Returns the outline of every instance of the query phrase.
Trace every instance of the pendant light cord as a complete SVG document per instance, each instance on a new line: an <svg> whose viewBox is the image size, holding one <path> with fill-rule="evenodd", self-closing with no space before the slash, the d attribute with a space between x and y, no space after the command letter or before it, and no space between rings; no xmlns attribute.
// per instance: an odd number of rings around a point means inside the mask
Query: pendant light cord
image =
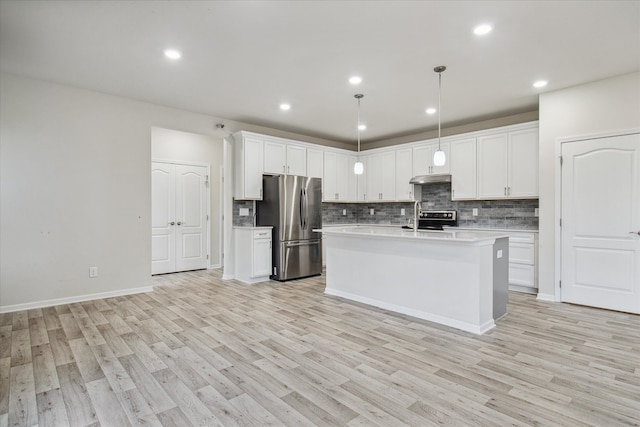
<svg viewBox="0 0 640 427"><path fill-rule="evenodd" d="M438 72L439 78L439 87L438 108L438 151L441 151L441 82L442 72Z"/></svg>
<svg viewBox="0 0 640 427"><path fill-rule="evenodd" d="M358 144L357 151L359 155L360 149L360 106L362 95L356 95L356 97L358 101L357 120L357 142Z"/></svg>

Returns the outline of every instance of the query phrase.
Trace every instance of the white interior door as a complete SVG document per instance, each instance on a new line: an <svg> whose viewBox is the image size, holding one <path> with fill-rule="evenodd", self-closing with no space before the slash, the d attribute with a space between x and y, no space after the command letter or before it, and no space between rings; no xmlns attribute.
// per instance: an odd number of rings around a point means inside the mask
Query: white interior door
<svg viewBox="0 0 640 427"><path fill-rule="evenodd" d="M175 271L175 168L173 164L159 163L152 163L152 215L151 219L152 227L152 274L160 274Z"/></svg>
<svg viewBox="0 0 640 427"><path fill-rule="evenodd" d="M206 168L199 166L176 165L176 236L176 271L182 271L206 268L207 258L206 232L207 228L206 211Z"/></svg>
<svg viewBox="0 0 640 427"><path fill-rule="evenodd" d="M640 133L596 139L562 143L562 266L561 271L562 289L562 301L640 314Z"/></svg>
<svg viewBox="0 0 640 427"><path fill-rule="evenodd" d="M180 165L154 162L152 166L152 274L158 274L207 268L207 168L203 166Z"/></svg>

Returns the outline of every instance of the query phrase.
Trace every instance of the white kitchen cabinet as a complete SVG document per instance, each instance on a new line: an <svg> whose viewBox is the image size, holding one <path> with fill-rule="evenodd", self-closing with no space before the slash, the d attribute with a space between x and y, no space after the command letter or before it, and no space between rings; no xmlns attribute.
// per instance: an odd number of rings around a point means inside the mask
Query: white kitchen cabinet
<svg viewBox="0 0 640 427"><path fill-rule="evenodd" d="M395 150L395 169L396 173L395 178L395 193L397 201L414 201L414 185L408 183L414 175L413 170L413 149L410 148Z"/></svg>
<svg viewBox="0 0 640 427"><path fill-rule="evenodd" d="M335 152L324 152L324 165L323 188L323 201L331 202L340 201L344 202L348 201L349 193L349 175L348 177L349 160L347 155Z"/></svg>
<svg viewBox="0 0 640 427"><path fill-rule="evenodd" d="M539 148L539 130L536 128L519 131L509 132L508 151L508 176L509 196L513 198L537 198L539 194L538 184L539 180L538 170Z"/></svg>
<svg viewBox="0 0 640 427"><path fill-rule="evenodd" d="M235 245L236 279L246 283L255 283L268 281L272 270L272 227L234 227L235 241Z"/></svg>
<svg viewBox="0 0 640 427"><path fill-rule="evenodd" d="M438 143L429 143L413 148L413 175L416 176L423 175L446 174L450 173L450 151L448 142L441 143L441 148L445 153L445 164L441 166L435 166L433 163L433 158L434 154L438 149Z"/></svg>
<svg viewBox="0 0 640 427"><path fill-rule="evenodd" d="M529 232L509 232L509 289L515 291L530 293L536 293L538 288L536 271L537 257L537 233Z"/></svg>
<svg viewBox="0 0 640 427"><path fill-rule="evenodd" d="M264 145L264 165L263 169L265 174L286 174L286 144L275 141L265 140Z"/></svg>
<svg viewBox="0 0 640 427"><path fill-rule="evenodd" d="M452 178L451 188L452 190L452 200L471 199L475 199L477 196L476 153L476 138L465 139L450 141L450 166Z"/></svg>
<svg viewBox="0 0 640 427"><path fill-rule="evenodd" d="M292 175L307 176L307 157L306 153L307 149L304 147L288 144L286 150L287 174Z"/></svg>
<svg viewBox="0 0 640 427"><path fill-rule="evenodd" d="M358 159L358 156L348 156L348 165L347 167L348 171L348 175L347 200L351 202L357 200L358 194L358 181L362 175L356 175L354 172L354 166Z"/></svg>
<svg viewBox="0 0 640 427"><path fill-rule="evenodd" d="M306 176L306 148L301 146L293 145L271 140L265 139L264 144L264 174L281 174Z"/></svg>
<svg viewBox="0 0 640 427"><path fill-rule="evenodd" d="M492 135L478 137L477 141L478 171L478 199L487 199L518 198L538 197L538 133L537 128L513 132L508 132Z"/></svg>
<svg viewBox="0 0 640 427"><path fill-rule="evenodd" d="M234 188L234 197L238 200L262 200L262 179L264 163L264 143L263 139L253 136L247 135L243 132L234 133Z"/></svg>
<svg viewBox="0 0 640 427"><path fill-rule="evenodd" d="M368 164L369 172L367 175L367 201L392 201L396 199L395 190L396 174L395 151L388 151L372 154L368 156Z"/></svg>
<svg viewBox="0 0 640 427"><path fill-rule="evenodd" d="M308 148L306 151L307 159L307 176L312 177L323 178L324 152L321 150Z"/></svg>
<svg viewBox="0 0 640 427"><path fill-rule="evenodd" d="M363 164L363 174L359 175L354 175L356 178L356 197L354 201L362 202L366 201L367 189L367 178L369 171L368 156L364 155L361 152L358 158Z"/></svg>

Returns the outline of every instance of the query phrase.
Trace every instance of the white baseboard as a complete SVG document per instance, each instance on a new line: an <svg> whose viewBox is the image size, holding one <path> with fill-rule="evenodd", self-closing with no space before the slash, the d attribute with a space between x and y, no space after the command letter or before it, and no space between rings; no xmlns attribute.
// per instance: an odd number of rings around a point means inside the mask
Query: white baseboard
<svg viewBox="0 0 640 427"><path fill-rule="evenodd" d="M220 269L222 267L221 264L211 264L206 268L209 269Z"/></svg>
<svg viewBox="0 0 640 427"><path fill-rule="evenodd" d="M223 273L222 280L233 280L235 279L235 275L231 274L230 275L224 274Z"/></svg>
<svg viewBox="0 0 640 427"><path fill-rule="evenodd" d="M459 320L430 313L373 299L334 289L326 288L324 293L327 295L337 296L343 298L374 306L384 309L411 316L425 320L449 326L478 335L482 335L489 330L495 327L495 321L492 319L481 325L477 325Z"/></svg>
<svg viewBox="0 0 640 427"><path fill-rule="evenodd" d="M0 313L6 313L54 306L87 301L98 299L108 298L135 294L149 292L153 292L153 286L144 286L146 287L131 288L122 290L107 292L82 295L71 297L39 301L28 303L18 304L6 306L0 306Z"/></svg>
<svg viewBox="0 0 640 427"><path fill-rule="evenodd" d="M556 299L555 295L551 294L546 294L538 293L537 295L537 299L543 301L554 302L558 302Z"/></svg>

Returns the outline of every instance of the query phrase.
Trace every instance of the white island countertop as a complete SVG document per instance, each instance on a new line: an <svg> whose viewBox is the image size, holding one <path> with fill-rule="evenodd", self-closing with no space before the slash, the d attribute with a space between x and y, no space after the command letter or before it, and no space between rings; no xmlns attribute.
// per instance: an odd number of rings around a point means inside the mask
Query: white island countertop
<svg viewBox="0 0 640 427"><path fill-rule="evenodd" d="M432 230L416 230L406 229L401 226L389 227L391 226L372 226L356 225L354 226L333 226L321 229L313 230L324 234L343 235L351 235L363 237L372 236L370 237L409 240L420 240L457 243L469 244L490 245L494 243L497 238L509 237L507 233L484 231L478 232L470 230L446 230L442 231Z"/></svg>

